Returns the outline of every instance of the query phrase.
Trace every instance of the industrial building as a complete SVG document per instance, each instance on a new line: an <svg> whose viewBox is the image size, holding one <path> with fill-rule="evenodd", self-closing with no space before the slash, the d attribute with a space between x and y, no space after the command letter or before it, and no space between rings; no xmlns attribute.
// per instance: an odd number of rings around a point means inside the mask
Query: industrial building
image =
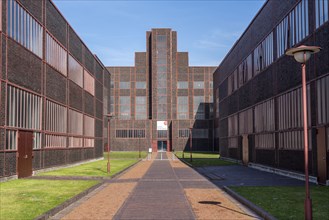
<svg viewBox="0 0 329 220"><path fill-rule="evenodd" d="M295 61L293 57L285 56L285 50L302 45L313 45L321 47L322 51L313 55L306 64L308 105L309 159L309 172L321 184L328 183L329 175L329 60L329 41L328 0L296 0L286 1L268 0L261 9L218 67L214 75L214 94L216 118L214 124L215 130L218 138L215 142L219 146L221 156L235 159L247 164L255 164L297 173L304 173L303 121L302 116L301 81L301 65Z"/></svg>

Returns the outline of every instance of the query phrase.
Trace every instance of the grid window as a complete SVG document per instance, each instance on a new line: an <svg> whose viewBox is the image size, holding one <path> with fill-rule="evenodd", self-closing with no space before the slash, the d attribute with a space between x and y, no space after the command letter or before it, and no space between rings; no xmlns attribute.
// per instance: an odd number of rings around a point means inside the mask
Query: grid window
<svg viewBox="0 0 329 220"><path fill-rule="evenodd" d="M130 119L131 115L131 109L130 100L130 96L120 96L119 99L119 103L120 107L119 108L120 111L119 115L120 119Z"/></svg>
<svg viewBox="0 0 329 220"><path fill-rule="evenodd" d="M54 132L62 133L66 133L67 129L67 108L60 105L54 103L48 100L46 102L46 130Z"/></svg>
<svg viewBox="0 0 329 220"><path fill-rule="evenodd" d="M55 135L49 134L45 134L45 148L66 148L67 144L67 137L65 136Z"/></svg>
<svg viewBox="0 0 329 220"><path fill-rule="evenodd" d="M147 111L146 106L147 108L146 96L136 96L135 103L136 101L135 106L136 106L135 109L135 118L141 120L146 119L147 117Z"/></svg>
<svg viewBox="0 0 329 220"><path fill-rule="evenodd" d="M249 55L239 66L239 87L240 87L252 78L252 55Z"/></svg>
<svg viewBox="0 0 329 220"><path fill-rule="evenodd" d="M41 149L41 142L42 138L40 137L42 137L40 132L33 132L33 149Z"/></svg>
<svg viewBox="0 0 329 220"><path fill-rule="evenodd" d="M301 128L303 125L302 99L302 89L300 88L298 89L293 91L282 95L278 98L278 122L279 120L278 126L280 130L282 130L292 128ZM309 125L311 121L310 100L310 88L308 84L307 86L308 117L308 121Z"/></svg>
<svg viewBox="0 0 329 220"><path fill-rule="evenodd" d="M257 133L265 131L273 131L275 130L275 126L274 107L274 99L271 100L266 102L265 102L256 106L254 111L255 117L254 116L255 132Z"/></svg>
<svg viewBox="0 0 329 220"><path fill-rule="evenodd" d="M252 109L249 109L245 111L239 113L239 134L249 134L253 133L253 113Z"/></svg>
<svg viewBox="0 0 329 220"><path fill-rule="evenodd" d="M255 75L262 71L264 69L268 66L274 61L273 40L273 32L271 32L263 41L254 51L254 59Z"/></svg>
<svg viewBox="0 0 329 220"><path fill-rule="evenodd" d="M43 29L39 23L31 16L14 0L8 0L7 3L8 8L7 19L7 31L8 35L21 44L29 50L41 58L42 58L42 53L43 33Z"/></svg>
<svg viewBox="0 0 329 220"><path fill-rule="evenodd" d="M188 129L180 129L179 132L179 138L189 138L190 132L190 130Z"/></svg>
<svg viewBox="0 0 329 220"><path fill-rule="evenodd" d="M289 47L289 38L288 40L289 34L289 18L287 17L285 18L284 18L282 22L278 25L276 29L277 37L277 51L278 57L279 57L285 54L285 52Z"/></svg>
<svg viewBox="0 0 329 220"><path fill-rule="evenodd" d="M238 114L236 114L234 115L229 117L228 120L228 136L237 136L238 134Z"/></svg>
<svg viewBox="0 0 329 220"><path fill-rule="evenodd" d="M194 129L193 127L192 132L192 138L195 139L208 139L208 129Z"/></svg>
<svg viewBox="0 0 329 220"><path fill-rule="evenodd" d="M318 124L328 124L329 122L329 80L329 76L324 77L316 81L317 91L317 118Z"/></svg>
<svg viewBox="0 0 329 220"><path fill-rule="evenodd" d="M71 80L81 87L82 89L83 85L83 69L82 65L80 65L70 54L69 56L69 71L68 75L70 80Z"/></svg>
<svg viewBox="0 0 329 220"><path fill-rule="evenodd" d="M157 137L160 138L167 138L168 136L168 131L166 130L158 130L157 133Z"/></svg>
<svg viewBox="0 0 329 220"><path fill-rule="evenodd" d="M188 82L186 81L178 81L177 84L177 88L180 89L188 89Z"/></svg>
<svg viewBox="0 0 329 220"><path fill-rule="evenodd" d="M327 21L328 21L328 0L315 0L316 22L316 28L320 27L323 24Z"/></svg>
<svg viewBox="0 0 329 220"><path fill-rule="evenodd" d="M126 82L124 81L119 83L119 88L122 89L130 89L130 82Z"/></svg>
<svg viewBox="0 0 329 220"><path fill-rule="evenodd" d="M116 138L136 138L134 139L139 138L145 138L146 136L145 130L138 129L136 130L116 130Z"/></svg>
<svg viewBox="0 0 329 220"><path fill-rule="evenodd" d="M49 64L61 73L66 76L67 76L67 54L66 50L55 41L53 37L51 37L47 32L46 37L46 60L48 64Z"/></svg>
<svg viewBox="0 0 329 220"><path fill-rule="evenodd" d="M188 96L178 96L177 99L177 119L187 119L189 118L188 109Z"/></svg>
<svg viewBox="0 0 329 220"><path fill-rule="evenodd" d="M69 119L68 133L76 135L83 135L83 114L73 110L69 109L68 113Z"/></svg>
<svg viewBox="0 0 329 220"><path fill-rule="evenodd" d="M146 82L144 81L137 81L136 84L136 89L146 89Z"/></svg>
<svg viewBox="0 0 329 220"><path fill-rule="evenodd" d="M7 130L6 133L6 150L16 150L17 148L17 131L15 130Z"/></svg>
<svg viewBox="0 0 329 220"><path fill-rule="evenodd" d="M74 148L83 147L83 138L79 137L69 137L69 146L70 148Z"/></svg>
<svg viewBox="0 0 329 220"><path fill-rule="evenodd" d="M94 96L95 90L95 81L91 74L89 73L87 72L89 71L84 70L84 89L92 95Z"/></svg>
<svg viewBox="0 0 329 220"><path fill-rule="evenodd" d="M193 113L195 117L195 119L205 119L205 100L204 96L193 96Z"/></svg>
<svg viewBox="0 0 329 220"><path fill-rule="evenodd" d="M95 131L95 119L86 115L84 115L84 134L85 136L94 137Z"/></svg>
<svg viewBox="0 0 329 220"><path fill-rule="evenodd" d="M279 138L278 136L279 145L278 143L279 149L286 150L303 150L304 148L304 138L303 134L304 134L303 130L299 130L301 131L292 131L279 133ZM310 151L312 148L312 139L311 130L308 130L308 145Z"/></svg>
<svg viewBox="0 0 329 220"><path fill-rule="evenodd" d="M194 81L193 84L194 89L204 89L204 81Z"/></svg>
<svg viewBox="0 0 329 220"><path fill-rule="evenodd" d="M84 138L84 147L94 147L94 144L95 140L91 138Z"/></svg>
<svg viewBox="0 0 329 220"><path fill-rule="evenodd" d="M260 135L255 135L255 148L258 149L264 149L268 150L275 149L275 135L273 134L258 134Z"/></svg>
<svg viewBox="0 0 329 220"><path fill-rule="evenodd" d="M11 86L7 86L7 98L8 126L22 128L41 130L41 119L42 99L39 97L33 94Z"/></svg>

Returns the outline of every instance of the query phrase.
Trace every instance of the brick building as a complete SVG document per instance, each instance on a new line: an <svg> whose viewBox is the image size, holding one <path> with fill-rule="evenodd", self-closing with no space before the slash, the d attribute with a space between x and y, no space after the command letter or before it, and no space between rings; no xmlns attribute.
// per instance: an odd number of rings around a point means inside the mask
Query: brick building
<svg viewBox="0 0 329 220"><path fill-rule="evenodd" d="M218 137L215 141L220 147L220 154L225 157L237 159L247 163L254 163L291 171L303 173L304 169L303 133L301 87L301 66L292 58L285 55L287 49L301 45L314 45L319 46L323 49L320 53L313 55L307 63L308 110L309 130L309 166L310 174L318 178L319 182L323 184L328 182L329 176L329 71L329 43L328 0L296 0L286 1L268 0L221 63L214 74L215 128Z"/></svg>
<svg viewBox="0 0 329 220"><path fill-rule="evenodd" d="M41 169L80 161L89 159L102 157L103 151L103 121L103 115L107 113L107 99L109 90L106 89L110 79L109 72L91 51L86 46L50 0L9 0L0 2L1 19L0 24L1 57L0 61L1 67L0 76L1 82L0 99L0 177L16 175L23 177L31 175L33 170Z"/></svg>
<svg viewBox="0 0 329 220"><path fill-rule="evenodd" d="M111 122L111 150L146 150L151 146L154 151L189 150L189 129L192 128L192 150L205 151L214 150L213 137L212 75L216 67L190 67L188 61L188 52L177 52L177 35L176 31L164 29L153 29L146 33L146 52L135 52L135 67L107 67L111 74L111 112L114 116Z"/></svg>

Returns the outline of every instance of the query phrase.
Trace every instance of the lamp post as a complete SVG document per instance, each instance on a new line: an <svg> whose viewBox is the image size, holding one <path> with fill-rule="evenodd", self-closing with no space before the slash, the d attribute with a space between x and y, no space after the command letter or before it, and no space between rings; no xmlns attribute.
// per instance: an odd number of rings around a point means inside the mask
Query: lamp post
<svg viewBox="0 0 329 220"><path fill-rule="evenodd" d="M190 162L192 162L192 127L190 127Z"/></svg>
<svg viewBox="0 0 329 220"><path fill-rule="evenodd" d="M107 115L108 123L108 138L107 151L108 155L107 156L108 161L107 164L107 173L110 173L110 120L115 117L111 114L107 114L106 117Z"/></svg>
<svg viewBox="0 0 329 220"><path fill-rule="evenodd" d="M302 69L302 89L303 111L303 118L304 140L304 151L305 185L305 200L304 204L305 212L305 219L310 220L312 219L312 202L310 197L309 186L308 160L308 136L307 127L308 129L307 110L306 77L306 63L310 57L312 55L311 54L319 52L321 49L320 47L312 46L307 46L301 45L300 47L288 49L285 54L289 56L294 56L295 60L300 63L301 63Z"/></svg>

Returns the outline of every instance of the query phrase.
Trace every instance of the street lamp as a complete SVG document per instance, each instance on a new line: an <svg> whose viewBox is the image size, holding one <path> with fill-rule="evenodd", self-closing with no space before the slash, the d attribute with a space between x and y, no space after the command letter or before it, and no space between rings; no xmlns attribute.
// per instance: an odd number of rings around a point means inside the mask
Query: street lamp
<svg viewBox="0 0 329 220"><path fill-rule="evenodd" d="M107 114L106 117L107 115L108 123L108 138L107 151L108 155L107 156L108 161L107 164L107 173L110 173L110 120L115 117L111 114Z"/></svg>
<svg viewBox="0 0 329 220"><path fill-rule="evenodd" d="M192 127L190 127L190 162L192 162Z"/></svg>
<svg viewBox="0 0 329 220"><path fill-rule="evenodd" d="M308 162L308 134L307 130L308 126L307 113L307 108L306 85L306 63L311 56L311 54L318 53L321 49L322 48L315 46L309 46L301 45L300 47L288 49L285 54L289 56L294 56L295 60L300 63L301 63L302 69L302 88L303 110L303 117L304 139L304 151L305 185L305 200L304 204L305 212L305 219L309 220L312 219L312 202L310 197L309 186Z"/></svg>

